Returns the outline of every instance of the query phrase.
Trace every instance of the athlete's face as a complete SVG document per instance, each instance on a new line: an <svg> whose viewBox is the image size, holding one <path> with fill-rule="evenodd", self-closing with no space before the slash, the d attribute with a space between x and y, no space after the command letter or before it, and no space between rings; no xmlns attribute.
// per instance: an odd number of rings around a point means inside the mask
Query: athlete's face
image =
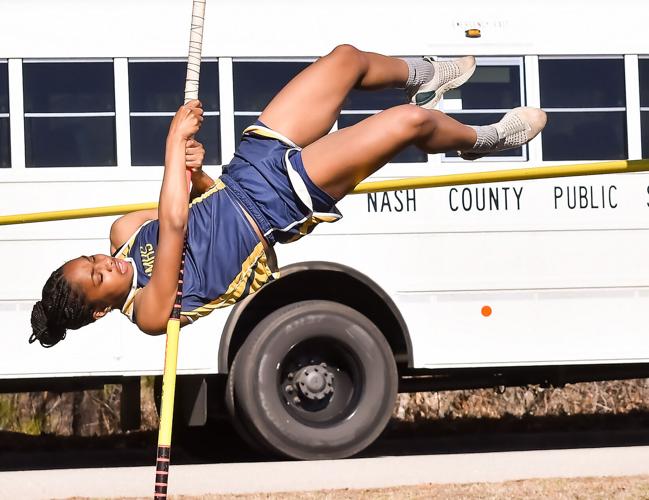
<svg viewBox="0 0 649 500"><path fill-rule="evenodd" d="M66 263L63 269L64 276L73 288L80 292L92 306L94 310L95 319L104 316L111 308L121 308L126 300L131 287L134 271L130 262L101 254L89 256L82 256Z"/></svg>

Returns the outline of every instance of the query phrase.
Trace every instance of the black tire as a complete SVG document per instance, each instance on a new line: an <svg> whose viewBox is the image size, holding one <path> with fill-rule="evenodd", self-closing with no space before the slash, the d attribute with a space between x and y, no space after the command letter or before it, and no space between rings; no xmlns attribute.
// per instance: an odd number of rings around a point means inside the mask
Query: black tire
<svg viewBox="0 0 649 500"><path fill-rule="evenodd" d="M237 368L234 373L234 401L243 417L242 421L252 433L261 437L266 447L275 452L297 459L330 459L347 457L358 453L374 441L382 431L390 418L397 394L397 371L392 351L379 329L364 315L344 305L327 301L304 301L281 308L267 317L255 327L237 355Z"/></svg>
<svg viewBox="0 0 649 500"><path fill-rule="evenodd" d="M225 403L232 425L243 440L251 449L263 455L268 455L270 451L263 439L258 433L254 432L254 427L246 420L245 416L238 407L237 399L235 396L235 386L234 381L237 377L239 362L238 364L239 353L237 353L229 370L225 392Z"/></svg>

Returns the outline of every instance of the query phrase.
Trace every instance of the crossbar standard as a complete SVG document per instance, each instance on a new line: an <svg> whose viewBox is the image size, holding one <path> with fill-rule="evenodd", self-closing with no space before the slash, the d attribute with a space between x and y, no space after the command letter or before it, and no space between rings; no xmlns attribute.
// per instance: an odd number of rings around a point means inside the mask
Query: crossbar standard
<svg viewBox="0 0 649 500"><path fill-rule="evenodd" d="M616 161L529 168L423 177L408 178L360 183L354 190L352 194L359 194L410 189L416 189L474 184L518 181L550 178L640 172L649 171L649 158L640 160L620 160ZM110 206L0 216L0 226L6 225L97 217L120 215L139 210L149 209L158 207L156 202L146 203Z"/></svg>

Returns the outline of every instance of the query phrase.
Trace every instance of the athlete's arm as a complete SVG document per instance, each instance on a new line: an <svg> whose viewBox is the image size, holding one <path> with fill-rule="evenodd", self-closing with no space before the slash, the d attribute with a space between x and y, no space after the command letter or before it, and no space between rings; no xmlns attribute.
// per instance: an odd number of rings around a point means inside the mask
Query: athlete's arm
<svg viewBox="0 0 649 500"><path fill-rule="evenodd" d="M193 139L189 139L186 144L185 157L185 165L191 172L192 189L190 199L196 198L212 187L214 183L213 179L202 170L202 166L204 158L205 152L204 146L199 142ZM142 224L149 220L154 220L158 218L158 209L151 209L132 212L119 218L112 224L110 232L110 243L111 241L110 253L112 254L125 243Z"/></svg>
<svg viewBox="0 0 649 500"><path fill-rule="evenodd" d="M191 138L187 143L186 156L186 166L191 172L191 177L192 187L190 195L191 200L201 195L214 185L213 179L203 171L202 167L205 153L205 149L201 143Z"/></svg>
<svg viewBox="0 0 649 500"><path fill-rule="evenodd" d="M146 333L159 334L164 332L175 298L188 216L188 196L185 173L186 169L186 144L189 138L197 133L203 119L200 101L192 101L179 109L172 121L166 143L165 167L158 208L159 229L158 246L151 280L135 298L136 321L139 328Z"/></svg>
<svg viewBox="0 0 649 500"><path fill-rule="evenodd" d="M158 218L158 209L150 209L132 212L125 215L116 220L112 225L110 231L110 241L111 245L110 250L111 255L125 243L142 224L149 220L154 220Z"/></svg>

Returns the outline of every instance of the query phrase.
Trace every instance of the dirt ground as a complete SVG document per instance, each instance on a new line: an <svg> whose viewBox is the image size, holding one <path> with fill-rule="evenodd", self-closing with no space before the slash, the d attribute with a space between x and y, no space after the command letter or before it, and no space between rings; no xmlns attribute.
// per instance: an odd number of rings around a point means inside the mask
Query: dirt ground
<svg viewBox="0 0 649 500"><path fill-rule="evenodd" d="M649 499L649 476L524 480L498 483L445 484L431 484L380 489L349 490L351 489L325 491L267 494L237 495L171 496L170 500L342 500L385 500L389 499L410 500L444 500L448 499L469 500L515 499L536 500L546 499L567 500ZM68 500L91 500L77 497ZM141 500L139 497L119 500Z"/></svg>

